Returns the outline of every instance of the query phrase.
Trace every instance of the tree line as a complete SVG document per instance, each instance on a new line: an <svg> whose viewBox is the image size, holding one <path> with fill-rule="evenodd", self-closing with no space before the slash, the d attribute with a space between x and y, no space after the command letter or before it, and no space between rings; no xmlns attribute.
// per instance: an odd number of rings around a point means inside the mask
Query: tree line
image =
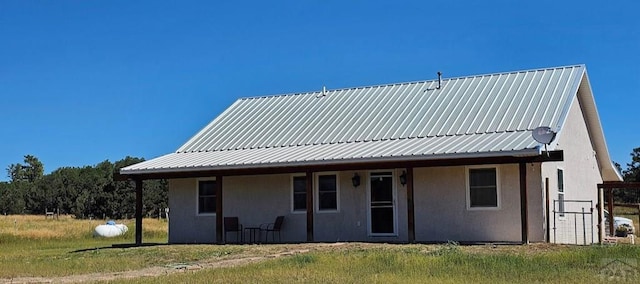
<svg viewBox="0 0 640 284"><path fill-rule="evenodd" d="M9 182L0 182L0 214L43 214L47 211L73 215L77 218L112 218L116 219L133 218L135 211L135 186L131 181L113 181L113 174L121 168L144 161L144 159L128 156L114 163L106 160L93 166L75 167L61 167L48 174L44 175L44 166L36 156L26 155L23 162L10 165L7 169L7 176L11 178ZM144 182L143 193L143 214L149 216L158 216L168 203L167 192L167 184L165 180L150 180Z"/></svg>
<svg viewBox="0 0 640 284"><path fill-rule="evenodd" d="M627 168L623 171L619 163L614 163L618 169L622 174L624 181L631 182L640 182L640 147L634 149L630 154L631 158L631 162L627 164ZM614 203L640 204L640 188L638 189L617 189L613 191L614 199Z"/></svg>
<svg viewBox="0 0 640 284"><path fill-rule="evenodd" d="M94 166L74 167L63 167L55 170L49 174L44 175L44 166L37 157L30 155L25 155L23 163L10 164L7 169L8 182L0 182L0 214L43 214L47 211L57 211L61 214L71 214L78 218L111 218L120 219L133 217L135 209L135 185L131 182L113 180L113 174L121 168L144 161L144 159L128 156L114 163L106 160ZM143 193L143 215L152 216L158 216L168 203L167 191L168 191L166 180L149 180L144 182ZM617 168L622 174L625 181L640 182L640 147L634 149L631 153L631 162L627 164L627 168L623 170L620 164L616 163ZM635 190L614 190L615 202L640 204L640 189Z"/></svg>

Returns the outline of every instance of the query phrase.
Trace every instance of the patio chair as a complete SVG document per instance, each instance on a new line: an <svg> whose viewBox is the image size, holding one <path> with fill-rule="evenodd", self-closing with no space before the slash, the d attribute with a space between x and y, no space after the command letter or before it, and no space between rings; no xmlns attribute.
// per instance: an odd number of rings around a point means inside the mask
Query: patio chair
<svg viewBox="0 0 640 284"><path fill-rule="evenodd" d="M277 216L275 222L273 223L269 223L263 224L259 227L262 229L260 230L265 232L265 242L268 242L268 237L270 232L272 236L272 241L275 242L275 235L277 232L278 238L278 242L282 241L281 240L281 236L280 233L284 220L284 216Z"/></svg>
<svg viewBox="0 0 640 284"><path fill-rule="evenodd" d="M230 232L235 232L236 234L236 242L240 243L243 242L243 227L239 222L239 218L237 217L224 217L224 224L225 242L228 240L227 235Z"/></svg>

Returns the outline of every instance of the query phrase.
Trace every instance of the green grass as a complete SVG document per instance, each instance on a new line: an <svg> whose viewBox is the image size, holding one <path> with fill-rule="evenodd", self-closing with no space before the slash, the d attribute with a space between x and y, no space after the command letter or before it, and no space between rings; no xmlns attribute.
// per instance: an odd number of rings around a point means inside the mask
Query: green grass
<svg viewBox="0 0 640 284"><path fill-rule="evenodd" d="M328 283L513 283L531 283L535 282L548 283L590 283L600 281L600 272L603 268L603 260L612 258L623 259L637 259L640 254L639 247L625 246L560 247L531 254L526 252L526 248L513 251L489 251L474 252L472 248L452 246L419 246L392 245L384 248L354 249L339 251L327 251L304 254L240 267L198 271L193 273L175 274L161 277L139 279L139 283L187 282L192 283Z"/></svg>

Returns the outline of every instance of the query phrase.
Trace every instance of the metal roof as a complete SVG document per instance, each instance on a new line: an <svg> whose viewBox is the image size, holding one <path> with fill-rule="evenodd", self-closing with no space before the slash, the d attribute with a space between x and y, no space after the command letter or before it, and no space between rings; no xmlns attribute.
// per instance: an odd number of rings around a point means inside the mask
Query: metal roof
<svg viewBox="0 0 640 284"><path fill-rule="evenodd" d="M436 80L321 91L308 93L246 98L237 101L173 153L122 169L123 174L188 170L257 167L335 163L345 161L422 159L508 155L538 155L540 145L532 139L530 131L539 126L548 126L555 130L559 130L576 95L585 71L584 65L560 67L443 79L440 89Z"/></svg>

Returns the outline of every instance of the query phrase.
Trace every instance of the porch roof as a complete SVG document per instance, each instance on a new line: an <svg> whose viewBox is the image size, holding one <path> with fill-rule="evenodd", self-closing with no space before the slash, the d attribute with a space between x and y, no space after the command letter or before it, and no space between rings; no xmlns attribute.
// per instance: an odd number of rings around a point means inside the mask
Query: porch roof
<svg viewBox="0 0 640 284"><path fill-rule="evenodd" d="M353 143L341 143L246 149L197 152L173 153L126 168L126 173L143 173L166 172L197 170L220 170L227 169L296 166L361 162L368 162L405 161L421 159L471 158L498 156L534 156L540 154L538 146L531 138L531 132L521 131L471 135L394 139Z"/></svg>

